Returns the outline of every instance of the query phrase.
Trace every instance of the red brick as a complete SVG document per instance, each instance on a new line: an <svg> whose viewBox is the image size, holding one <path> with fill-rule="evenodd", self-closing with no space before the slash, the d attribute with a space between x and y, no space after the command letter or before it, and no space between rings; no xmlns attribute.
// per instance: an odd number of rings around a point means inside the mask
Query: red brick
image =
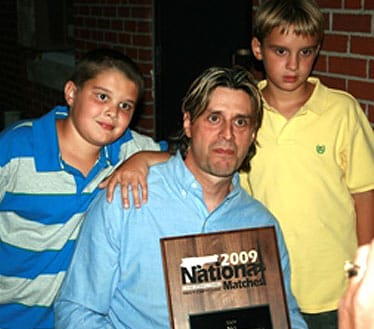
<svg viewBox="0 0 374 329"><path fill-rule="evenodd" d="M134 45L141 46L151 45L152 40L150 35L134 35L133 39L134 41Z"/></svg>
<svg viewBox="0 0 374 329"><path fill-rule="evenodd" d="M110 26L110 19L103 17L101 17L97 19L97 27L99 28L108 29Z"/></svg>
<svg viewBox="0 0 374 329"><path fill-rule="evenodd" d="M319 76L317 75L324 84L329 87L332 88L343 90L347 89L346 88L346 83L345 79L337 78L326 76Z"/></svg>
<svg viewBox="0 0 374 329"><path fill-rule="evenodd" d="M118 17L123 18L130 17L130 15L131 11L129 7L120 7L117 9L118 15Z"/></svg>
<svg viewBox="0 0 374 329"><path fill-rule="evenodd" d="M374 37L368 37L352 36L351 41L351 51L352 53L365 55L374 56Z"/></svg>
<svg viewBox="0 0 374 329"><path fill-rule="evenodd" d="M116 8L114 7L110 7L106 6L102 8L102 15L106 17L116 17Z"/></svg>
<svg viewBox="0 0 374 329"><path fill-rule="evenodd" d="M330 22L331 19L329 14L327 13L323 13L324 24L324 28L325 30L329 30Z"/></svg>
<svg viewBox="0 0 374 329"><path fill-rule="evenodd" d="M92 31L91 35L91 39L97 41L97 42L101 42L105 40L104 37L104 32L102 31L94 30L96 31Z"/></svg>
<svg viewBox="0 0 374 329"><path fill-rule="evenodd" d="M80 29L76 28L75 33L76 37L82 39L88 39L89 37L90 32L85 29Z"/></svg>
<svg viewBox="0 0 374 329"><path fill-rule="evenodd" d="M127 1L131 4L140 5L140 4L145 5L150 5L151 7L152 3L152 0L129 0Z"/></svg>
<svg viewBox="0 0 374 329"><path fill-rule="evenodd" d="M328 69L329 73L341 74L350 76L363 77L367 77L367 60L358 59L345 57L339 57L329 56L328 61Z"/></svg>
<svg viewBox="0 0 374 329"><path fill-rule="evenodd" d="M139 126L147 130L153 130L154 126L154 119L152 118L146 117L145 119L142 115L139 120L137 122L137 126Z"/></svg>
<svg viewBox="0 0 374 329"><path fill-rule="evenodd" d="M139 7L134 7L132 10L132 15L133 17L146 18L152 18L152 11L150 7L143 7L137 8Z"/></svg>
<svg viewBox="0 0 374 329"><path fill-rule="evenodd" d="M126 45L130 44L131 40L131 36L129 34L125 33L120 33L118 36L118 42L124 45Z"/></svg>
<svg viewBox="0 0 374 329"><path fill-rule="evenodd" d="M90 15L97 16L99 17L103 16L102 11L102 7L100 6L91 6L90 9Z"/></svg>
<svg viewBox="0 0 374 329"><path fill-rule="evenodd" d="M374 60L370 60L369 63L369 77L370 79L374 79Z"/></svg>
<svg viewBox="0 0 374 329"><path fill-rule="evenodd" d="M143 111L142 109L142 114L146 116L151 116L153 115L153 111L152 107L148 106L144 106ZM150 99L152 98L148 96L151 96L150 92L148 93L147 94L148 98L146 99Z"/></svg>
<svg viewBox="0 0 374 329"><path fill-rule="evenodd" d="M136 31L139 32L143 33L147 33L147 32L151 34L152 32L152 24L151 22L141 21L136 23Z"/></svg>
<svg viewBox="0 0 374 329"><path fill-rule="evenodd" d="M138 59L137 54L137 49L132 48L128 47L126 49L126 53L129 57L133 58L136 62L138 62L137 57ZM140 68L143 73L142 67L141 69L141 65L140 67Z"/></svg>
<svg viewBox="0 0 374 329"><path fill-rule="evenodd" d="M323 40L322 50L326 51L343 52L343 53L347 52L348 46L348 37L345 35L329 34L325 34L324 41Z"/></svg>
<svg viewBox="0 0 374 329"><path fill-rule="evenodd" d="M341 0L317 0L317 2L321 9L330 8L341 8Z"/></svg>
<svg viewBox="0 0 374 329"><path fill-rule="evenodd" d="M368 108L368 118L371 123L374 129L374 105L369 105Z"/></svg>
<svg viewBox="0 0 374 329"><path fill-rule="evenodd" d="M374 1L372 0L364 0L364 9L369 10L369 9L373 10L374 8Z"/></svg>
<svg viewBox="0 0 374 329"><path fill-rule="evenodd" d="M151 61L152 59L152 50L151 48L149 49L140 49L139 52L139 59L145 61Z"/></svg>
<svg viewBox="0 0 374 329"><path fill-rule="evenodd" d="M146 76L150 78L150 73L153 68L152 63L152 61L148 61L150 62L144 63L143 62L144 72L146 75Z"/></svg>
<svg viewBox="0 0 374 329"><path fill-rule="evenodd" d="M119 32L123 30L123 28L124 22L122 20L118 19L115 19L111 20L111 27L109 27L113 30L119 31Z"/></svg>
<svg viewBox="0 0 374 329"><path fill-rule="evenodd" d="M348 86L347 90L353 95L357 98L360 99L374 101L374 93L372 92L374 89L374 83L367 81L361 81L349 80L348 82Z"/></svg>
<svg viewBox="0 0 374 329"><path fill-rule="evenodd" d="M371 15L361 14L343 14L335 13L333 16L333 30L338 31L358 32L371 33Z"/></svg>
<svg viewBox="0 0 374 329"><path fill-rule="evenodd" d="M98 27L97 19L93 17L86 17L82 20L82 24L79 26L81 26L87 29L93 29Z"/></svg>
<svg viewBox="0 0 374 329"><path fill-rule="evenodd" d="M345 4L344 8L353 9L361 9L361 0L345 0Z"/></svg>
<svg viewBox="0 0 374 329"><path fill-rule="evenodd" d="M115 32L105 32L104 35L104 40L105 42L116 43L118 42L118 34Z"/></svg>
<svg viewBox="0 0 374 329"><path fill-rule="evenodd" d="M327 71L327 57L321 54L320 54L318 58L316 64L315 62L314 70L317 71Z"/></svg>
<svg viewBox="0 0 374 329"><path fill-rule="evenodd" d="M87 6L81 6L77 5L77 7L76 5L74 9L75 11L75 15L81 15L85 16L89 14L89 7Z"/></svg>
<svg viewBox="0 0 374 329"><path fill-rule="evenodd" d="M131 32L135 32L136 30L136 22L133 20L129 21L126 21L124 25L124 27L125 31L131 33Z"/></svg>

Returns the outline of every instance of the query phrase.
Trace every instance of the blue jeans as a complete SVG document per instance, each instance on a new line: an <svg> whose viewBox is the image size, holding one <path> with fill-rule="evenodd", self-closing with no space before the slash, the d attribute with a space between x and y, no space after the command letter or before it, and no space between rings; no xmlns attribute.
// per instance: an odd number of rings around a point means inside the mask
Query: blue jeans
<svg viewBox="0 0 374 329"><path fill-rule="evenodd" d="M302 315L307 324L309 329L338 329L338 324L337 311L330 311L328 312L318 313L314 314L306 313L302 313Z"/></svg>

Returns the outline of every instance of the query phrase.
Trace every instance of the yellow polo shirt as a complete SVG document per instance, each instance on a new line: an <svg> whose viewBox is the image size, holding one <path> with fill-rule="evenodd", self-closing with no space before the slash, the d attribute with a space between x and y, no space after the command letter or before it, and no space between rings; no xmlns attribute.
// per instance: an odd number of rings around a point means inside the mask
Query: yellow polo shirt
<svg viewBox="0 0 374 329"><path fill-rule="evenodd" d="M350 194L374 189L374 133L358 102L350 95L345 92L327 88L315 77L307 80L316 85L313 94L300 110L289 121L265 102L263 123L258 134L259 146L251 164L252 168L250 174L241 173L242 185L256 198L263 202L278 219L283 230L290 257L292 274L291 281L293 291L303 312L316 313L337 309L338 302L346 287L347 282L343 268L345 260L353 259L357 246L354 203ZM260 81L259 86L262 90L266 85L266 81Z"/></svg>

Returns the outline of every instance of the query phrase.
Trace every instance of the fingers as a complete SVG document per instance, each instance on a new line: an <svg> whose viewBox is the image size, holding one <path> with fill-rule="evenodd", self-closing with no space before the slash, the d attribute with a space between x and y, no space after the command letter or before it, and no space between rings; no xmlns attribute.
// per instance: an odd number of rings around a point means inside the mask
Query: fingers
<svg viewBox="0 0 374 329"><path fill-rule="evenodd" d="M123 184L122 187L122 199L123 205L125 208L129 208L130 207L129 194L132 193L133 201L134 205L136 208L140 208L141 204L141 200L139 197L139 185L137 184L131 185L133 184L129 184L127 187L127 189Z"/></svg>
<svg viewBox="0 0 374 329"><path fill-rule="evenodd" d="M370 280L372 281L374 277L374 240L369 244L371 245L366 245L362 247L364 249L361 251L364 255L360 256L364 258L366 262L363 266L363 269L365 273L363 280Z"/></svg>
<svg viewBox="0 0 374 329"><path fill-rule="evenodd" d="M357 279L358 281L353 283L356 287L355 293L352 297L354 312L354 321L355 323L353 328L362 329L372 329L374 325L374 282L373 277L374 271L373 267L374 257L373 242L358 249L356 260L361 266L359 275Z"/></svg>
<svg viewBox="0 0 374 329"><path fill-rule="evenodd" d="M357 251L355 261L360 267L359 272L356 279L355 277L353 284L357 284L360 287L357 291L356 299L358 304L364 304L368 303L372 304L374 300L374 284L373 280L374 276L374 241L370 242L372 243L360 247Z"/></svg>
<svg viewBox="0 0 374 329"><path fill-rule="evenodd" d="M141 194L142 192L141 199L143 204L147 202L148 200L148 188L147 181L145 176L143 176L139 178L139 183L141 187Z"/></svg>
<svg viewBox="0 0 374 329"><path fill-rule="evenodd" d="M132 194L133 203L136 208L140 208L142 204L146 203L147 202L148 194L148 187L146 181L146 180L143 181L135 183L128 183L126 184L122 183L121 186L122 201L123 205L126 209L130 207L130 194Z"/></svg>
<svg viewBox="0 0 374 329"><path fill-rule="evenodd" d="M368 262L368 258L370 249L370 245L368 244L359 247L356 252L354 263L357 268L357 274L353 277L351 278L350 283L353 284L361 281L363 278L367 270Z"/></svg>
<svg viewBox="0 0 374 329"><path fill-rule="evenodd" d="M109 203L112 202L113 198L114 191L116 187L120 182L116 177L109 177L100 184L100 188L102 185L102 188L106 188L106 192L107 200Z"/></svg>
<svg viewBox="0 0 374 329"><path fill-rule="evenodd" d="M121 194L123 207L127 209L130 207L129 193L130 192L128 191L132 189L131 185L123 184L121 184Z"/></svg>
<svg viewBox="0 0 374 329"><path fill-rule="evenodd" d="M99 186L107 189L107 201L112 203L115 188L119 183L121 190L121 197L124 208L129 208L131 204L131 198L135 207L140 208L142 204L147 203L148 197L147 172L148 168L139 167L134 169L127 169L124 167L120 166L114 173L102 182Z"/></svg>
<svg viewBox="0 0 374 329"><path fill-rule="evenodd" d="M372 324L374 323L374 312L373 308L374 302L374 284L373 280L374 274L374 240L370 244L364 245L358 248L355 256L354 263L357 269L357 273L349 279L349 286L339 304L339 329L361 329L372 328Z"/></svg>

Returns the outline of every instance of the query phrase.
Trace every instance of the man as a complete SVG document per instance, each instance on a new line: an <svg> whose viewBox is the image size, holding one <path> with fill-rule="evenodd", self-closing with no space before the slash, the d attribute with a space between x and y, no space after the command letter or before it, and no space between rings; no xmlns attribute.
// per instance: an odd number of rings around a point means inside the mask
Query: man
<svg viewBox="0 0 374 329"><path fill-rule="evenodd" d="M116 190L113 202L107 203L104 192L96 199L88 214L80 235L70 268L55 307L57 328L170 328L160 248L160 238L254 227L276 226L279 249L292 328L306 328L290 289L290 272L288 255L278 223L275 219L261 204L250 197L240 186L237 169L249 167L249 161L255 152L255 137L262 120L262 113L260 96L252 76L243 68L216 68L207 69L193 82L183 102L183 131L179 140L180 150L166 162L151 167L148 179L149 201L139 209L133 207L125 211L122 205L120 190Z"/></svg>

